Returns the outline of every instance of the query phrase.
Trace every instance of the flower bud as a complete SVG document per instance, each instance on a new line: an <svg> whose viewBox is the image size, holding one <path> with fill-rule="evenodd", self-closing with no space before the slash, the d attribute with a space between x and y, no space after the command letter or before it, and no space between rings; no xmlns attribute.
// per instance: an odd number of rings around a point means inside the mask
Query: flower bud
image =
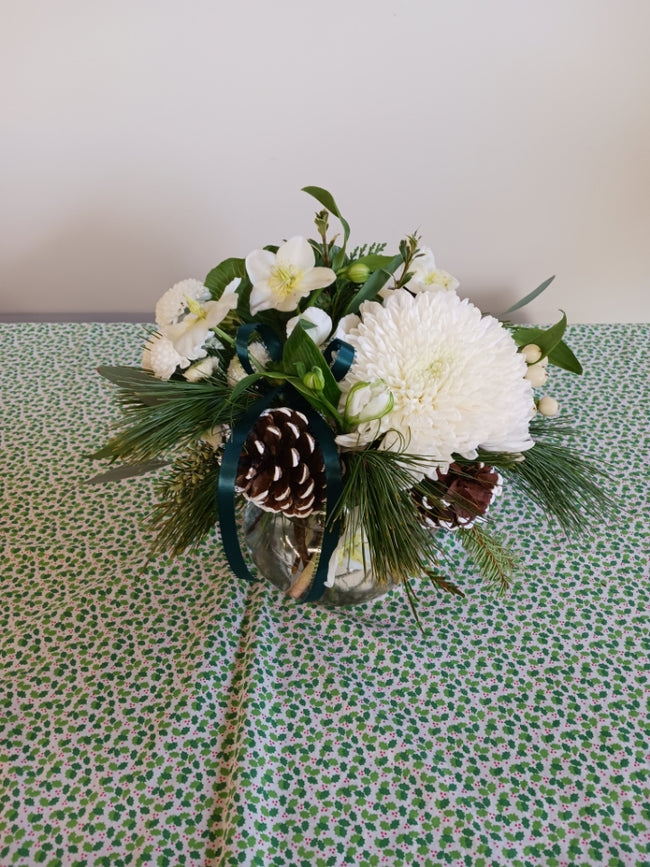
<svg viewBox="0 0 650 867"><path fill-rule="evenodd" d="M302 377L302 383L308 388L317 392L322 392L325 385L325 379L322 371L319 367L315 366Z"/></svg>
<svg viewBox="0 0 650 867"><path fill-rule="evenodd" d="M371 383L361 382L354 385L347 396L344 414L345 420L350 424L356 426L382 417L392 410L394 403L393 395L383 380L377 380Z"/></svg>
<svg viewBox="0 0 650 867"><path fill-rule="evenodd" d="M360 284L365 283L371 273L369 267L364 263L357 261L350 265L347 270L347 275L348 279L355 283Z"/></svg>

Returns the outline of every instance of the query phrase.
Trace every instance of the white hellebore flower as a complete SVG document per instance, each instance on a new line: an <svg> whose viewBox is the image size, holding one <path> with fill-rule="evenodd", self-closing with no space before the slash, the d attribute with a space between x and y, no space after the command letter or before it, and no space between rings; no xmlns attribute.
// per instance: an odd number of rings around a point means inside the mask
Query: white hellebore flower
<svg viewBox="0 0 650 867"><path fill-rule="evenodd" d="M336 275L332 269L323 267L315 267L315 257L312 248L304 238L296 236L281 245L276 254L266 250L255 250L246 257L246 270L253 286L250 297L250 312L254 314L267 309L274 309L287 312L295 309L300 299L315 290L323 288L334 282Z"/></svg>
<svg viewBox="0 0 650 867"><path fill-rule="evenodd" d="M289 319L286 325L286 329L287 337L291 334L300 320L307 333L317 346L324 344L332 330L332 321L329 315L323 309L311 306L302 313Z"/></svg>
<svg viewBox="0 0 650 867"><path fill-rule="evenodd" d="M219 299L215 301L211 300L202 303L192 298L187 298L187 306L190 312L185 315L181 320L164 328L163 333L173 344L178 353L192 360L203 358L207 354L204 345L212 329L220 323L237 304L238 297L236 291L240 282L240 278L236 278L227 285Z"/></svg>
<svg viewBox="0 0 650 867"><path fill-rule="evenodd" d="M418 249L420 254L415 257L409 270L412 272L412 277L405 286L414 294L424 291L455 291L459 285L459 281L449 273L437 268L433 252L429 247L422 247Z"/></svg>

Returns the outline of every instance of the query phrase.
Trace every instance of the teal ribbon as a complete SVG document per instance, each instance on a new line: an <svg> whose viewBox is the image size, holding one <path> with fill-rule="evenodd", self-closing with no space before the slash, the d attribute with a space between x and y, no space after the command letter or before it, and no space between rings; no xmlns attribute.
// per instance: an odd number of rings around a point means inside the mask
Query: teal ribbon
<svg viewBox="0 0 650 867"><path fill-rule="evenodd" d="M327 488L325 519L318 563L308 591L299 601L312 602L320 599L325 591L330 559L336 548L340 537L341 521L327 520L342 495L343 483L338 450L330 428L324 420L292 387L286 385L282 388L272 388L253 403L235 426L224 449L217 487L217 501L222 545L230 567L237 577L255 583L259 581L250 570L244 558L239 542L235 503L235 484L240 457L245 443L260 414L277 400L303 413L323 455ZM254 372L248 356L248 344L253 333L257 331L274 360L280 360L283 346L272 329L263 324L252 323L239 327L234 348L243 367L249 374ZM325 351L325 358L330 363L333 353L338 352L331 371L339 381L348 369L354 356L354 349L343 341L333 340Z"/></svg>
<svg viewBox="0 0 650 867"><path fill-rule="evenodd" d="M327 362L331 366L331 370L336 380L340 381L349 369L354 358L355 350L351 345L337 338L329 343L323 354ZM336 352L337 354L333 364L331 364L332 356Z"/></svg>
<svg viewBox="0 0 650 867"><path fill-rule="evenodd" d="M260 336L267 349L273 361L277 361L281 359L282 355L282 344L275 333L272 328L262 323L251 323L240 326L237 332L235 343L235 349L240 362L246 373L251 374L255 372L251 364L249 357L248 344L253 333L257 332Z"/></svg>

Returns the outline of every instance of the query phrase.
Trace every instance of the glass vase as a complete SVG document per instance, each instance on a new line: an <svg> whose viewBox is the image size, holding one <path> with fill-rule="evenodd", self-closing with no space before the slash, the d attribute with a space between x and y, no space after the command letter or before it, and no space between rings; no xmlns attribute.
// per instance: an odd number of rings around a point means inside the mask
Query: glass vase
<svg viewBox="0 0 650 867"><path fill-rule="evenodd" d="M243 530L245 544L259 575L296 600L303 598L310 588L315 556L320 552L323 535L323 514L315 514L306 518L290 518L279 512L264 511L249 502L244 509ZM354 551L349 539L342 539L343 543L332 556L334 561L330 568L332 584L314 604L332 607L352 606L367 602L383 595L396 585L392 582L378 582L372 571L368 556Z"/></svg>

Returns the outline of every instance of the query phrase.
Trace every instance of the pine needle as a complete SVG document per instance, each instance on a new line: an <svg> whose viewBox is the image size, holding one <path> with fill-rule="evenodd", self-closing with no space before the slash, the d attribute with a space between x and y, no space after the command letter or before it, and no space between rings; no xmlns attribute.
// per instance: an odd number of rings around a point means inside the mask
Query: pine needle
<svg viewBox="0 0 650 867"><path fill-rule="evenodd" d="M422 574L422 564L436 561L439 550L434 534L420 523L417 508L410 495L413 479L412 471L423 463L421 458L403 453L368 449L360 452L350 452L345 455L345 487L339 503L333 513L332 521L344 515L350 523L350 531L353 535L359 532L365 537L373 570L379 582L400 581Z"/></svg>
<svg viewBox="0 0 650 867"><path fill-rule="evenodd" d="M616 514L617 504L605 489L610 477L607 466L586 457L566 442L575 432L570 426L554 425L535 419L531 426L531 433L535 441L534 447L524 453L524 459L503 467L503 474L519 489L560 525L567 534L590 532L594 524L608 520Z"/></svg>
<svg viewBox="0 0 650 867"><path fill-rule="evenodd" d="M169 450L186 447L217 425L230 423L244 411L250 402L250 396L245 392L235 401L231 401L231 390L224 377L214 377L194 383L183 380L161 380L144 371L134 368L99 368L101 373L119 386L118 398L123 410L122 419L115 425L119 433L97 452L90 456L94 459L128 459L133 463L150 460Z"/></svg>

